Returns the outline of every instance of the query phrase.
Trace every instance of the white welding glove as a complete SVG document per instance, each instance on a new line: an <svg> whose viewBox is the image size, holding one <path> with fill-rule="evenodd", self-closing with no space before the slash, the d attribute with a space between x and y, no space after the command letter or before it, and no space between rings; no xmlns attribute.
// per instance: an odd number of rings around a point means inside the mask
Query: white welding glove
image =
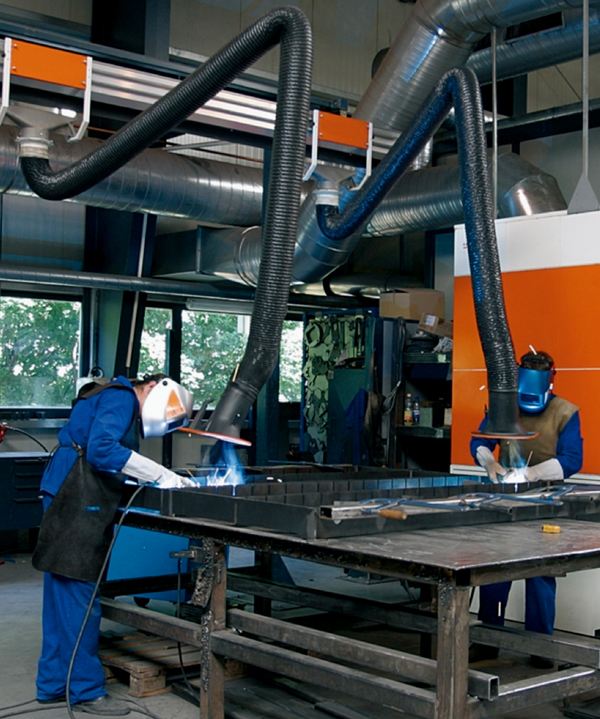
<svg viewBox="0 0 600 719"><path fill-rule="evenodd" d="M564 479L564 471L558 459L554 458L532 466L524 468L523 472L527 481L544 480L555 480Z"/></svg>
<svg viewBox="0 0 600 719"><path fill-rule="evenodd" d="M490 479L494 483L499 483L499 476L502 477L507 473L507 469L502 466L496 459L490 449L482 445L477 448L476 455L477 463L485 469Z"/></svg>
<svg viewBox="0 0 600 719"><path fill-rule="evenodd" d="M181 476L150 459L135 452L132 452L128 460L120 472L135 479L142 484L153 484L161 488L179 488L183 487L196 486L196 483L192 479Z"/></svg>

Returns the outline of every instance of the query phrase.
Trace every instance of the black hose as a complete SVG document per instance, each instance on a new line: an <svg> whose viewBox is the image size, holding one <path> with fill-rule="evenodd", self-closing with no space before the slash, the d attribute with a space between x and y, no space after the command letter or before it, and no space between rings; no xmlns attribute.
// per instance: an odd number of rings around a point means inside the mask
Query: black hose
<svg viewBox="0 0 600 719"><path fill-rule="evenodd" d="M296 236L310 102L312 71L312 32L306 16L295 7L283 7L267 13L229 43L166 95L121 129L96 151L64 170L53 173L47 160L36 158L21 158L21 164L24 176L32 189L44 199L62 200L85 191L109 175L185 119L276 44L280 43L280 67L275 130L273 139L270 182L263 226L261 263L248 344L235 379L230 381L211 418L207 430L228 435L239 436L241 426L260 390L272 373L278 359L282 324L286 314Z"/></svg>
<svg viewBox="0 0 600 719"><path fill-rule="evenodd" d="M518 369L506 315L487 166L483 112L478 82L474 72L467 68L456 68L445 73L419 111L408 131L401 136L368 180L341 213L333 206L324 204L317 207L317 218L322 232L331 239L343 239L357 229L372 213L393 185L417 156L443 120L451 106L455 106L462 196L476 318L488 374L489 408L485 433L492 435L521 435L525 433L519 422L517 395L518 385Z"/></svg>
<svg viewBox="0 0 600 719"><path fill-rule="evenodd" d="M312 40L309 26L304 15L298 14L282 34L276 123L274 132L268 195L263 225L260 269L248 342L245 353L235 376L228 384L207 425L207 431L238 437L244 421L260 390L272 374L278 359L283 321L287 312L287 303L295 249L309 110L312 63Z"/></svg>
<svg viewBox="0 0 600 719"><path fill-rule="evenodd" d="M18 428L6 424L6 429L20 433L26 436L39 445L44 451L44 452L49 453L49 451L41 441L40 441L34 436L28 432Z"/></svg>

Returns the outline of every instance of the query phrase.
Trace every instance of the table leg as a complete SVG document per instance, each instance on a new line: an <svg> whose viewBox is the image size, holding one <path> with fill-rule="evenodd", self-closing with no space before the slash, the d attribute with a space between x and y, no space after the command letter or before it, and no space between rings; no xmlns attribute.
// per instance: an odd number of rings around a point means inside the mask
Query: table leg
<svg viewBox="0 0 600 719"><path fill-rule="evenodd" d="M469 629L469 587L458 587L452 582L438 582L438 622L437 645L437 685L435 719L467 719L468 663Z"/></svg>
<svg viewBox="0 0 600 719"><path fill-rule="evenodd" d="M209 601L202 619L202 655L200 697L200 719L224 719L224 698L225 676L224 664L221 658L211 652L211 632L224 629L226 625L226 569L225 548L223 544L215 542L213 546L213 585Z"/></svg>

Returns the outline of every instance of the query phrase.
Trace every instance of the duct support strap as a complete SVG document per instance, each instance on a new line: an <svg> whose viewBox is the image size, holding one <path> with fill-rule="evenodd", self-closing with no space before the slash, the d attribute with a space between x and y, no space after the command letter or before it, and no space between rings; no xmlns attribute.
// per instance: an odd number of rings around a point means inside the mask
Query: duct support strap
<svg viewBox="0 0 600 719"><path fill-rule="evenodd" d="M211 418L208 429L212 432L237 437L249 410L262 387L273 371L278 358L282 324L286 314L298 220L312 77L312 32L306 16L294 7L283 7L267 13L230 42L167 94L121 129L96 151L69 167L53 173L47 160L39 158L21 158L21 166L27 182L38 195L48 200L63 200L87 190L119 168L183 121L275 45L280 44L280 71L276 120L273 141L271 175L265 213L261 264L248 343L235 379L230 381Z"/></svg>
<svg viewBox="0 0 600 719"><path fill-rule="evenodd" d="M518 376L516 359L505 308L486 157L486 143L483 112L477 77L471 69L457 68L445 73L418 112L409 130L402 135L362 188L357 191L341 214L337 207L323 205L317 206L317 216L320 228L327 237L340 240L356 231L373 212L399 177L406 171L444 119L453 103L456 113L462 197L477 324L488 372L489 405L486 435L523 436L525 432L519 423L517 398Z"/></svg>

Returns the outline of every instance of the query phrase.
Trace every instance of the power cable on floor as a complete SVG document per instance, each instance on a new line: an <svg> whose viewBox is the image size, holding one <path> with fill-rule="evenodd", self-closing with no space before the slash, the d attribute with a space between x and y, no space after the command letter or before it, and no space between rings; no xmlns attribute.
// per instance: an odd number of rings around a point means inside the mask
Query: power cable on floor
<svg viewBox="0 0 600 719"><path fill-rule="evenodd" d="M76 656L93 607L93 604L109 560L113 548L124 520L135 499L144 486L140 484L127 503L117 524L97 580L72 653L68 670L67 677L64 703L71 719L76 719L69 699L71 677ZM24 715L47 710L55 709L64 702L56 702L49 705L38 705L36 698L20 703L0 708L0 712L18 708L36 702L36 707L0 715L0 719L6 719L10 717ZM142 705L130 699L124 699L125 703L134 705L137 712L145 715L153 719L164 719L153 713ZM180 607L181 575L180 559L178 565L178 573L177 614L179 617ZM179 655L183 678L189 690L193 692L184 670L180 645L178 642Z"/></svg>
<svg viewBox="0 0 600 719"><path fill-rule="evenodd" d="M32 708L8 713L0 715L0 719L7 719L10 717L18 716L35 713L41 711L53 710L62 707L63 703L66 707L66 701L64 702L56 702L49 705L38 705ZM137 708L132 711L147 716L151 719L165 719L155 714L142 705L130 699L123 699L125 703L134 705ZM38 702L34 699L20 704L12 705L13 707L17 707ZM7 707L1 707L0 712L12 708L11 706Z"/></svg>
<svg viewBox="0 0 600 719"><path fill-rule="evenodd" d="M177 642L178 655L181 673L186 687L189 693L193 696L195 696L197 692L191 685L184 667L181 642ZM177 594L176 617L180 619L181 607L181 558L179 557L177 561Z"/></svg>
<svg viewBox="0 0 600 719"><path fill-rule="evenodd" d="M115 528L111 542L108 548L101 568L98 575L91 598L86 611L71 657L68 670L65 693L66 704L70 719L75 719L70 700L70 684L76 656L78 650L93 607L96 596L110 557L113 548L124 520L133 502L145 485L140 485L135 491L127 503Z"/></svg>
<svg viewBox="0 0 600 719"><path fill-rule="evenodd" d="M5 711L23 706L24 706L31 703L36 701L36 699L32 699L24 702L22 702L4 707L0 708L0 711Z"/></svg>

